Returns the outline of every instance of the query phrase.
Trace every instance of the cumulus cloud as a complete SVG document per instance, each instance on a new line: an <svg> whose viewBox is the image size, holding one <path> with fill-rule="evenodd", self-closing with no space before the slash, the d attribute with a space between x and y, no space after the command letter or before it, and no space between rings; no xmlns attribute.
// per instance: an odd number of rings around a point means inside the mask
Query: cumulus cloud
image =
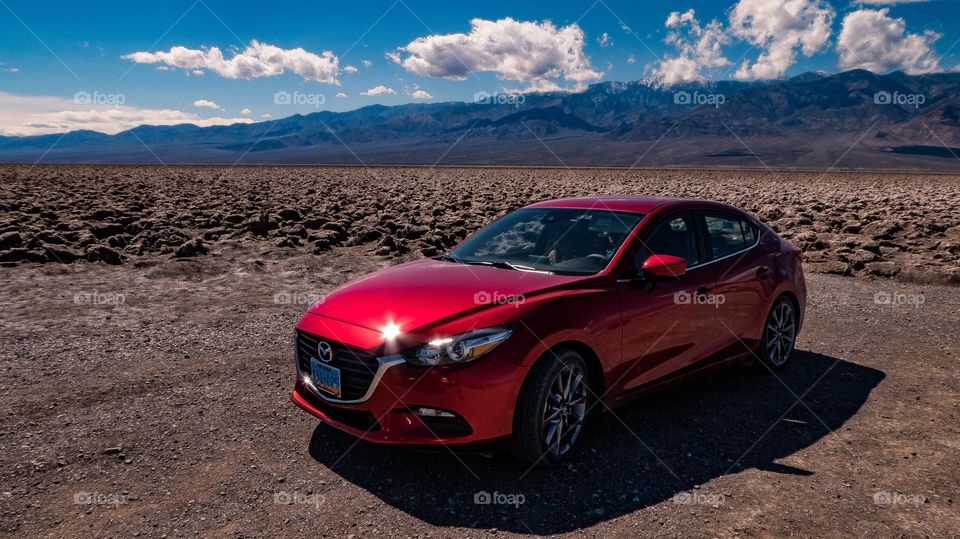
<svg viewBox="0 0 960 539"><path fill-rule="evenodd" d="M373 62L367 59L365 59L361 61L362 65L366 68L370 68L373 64Z"/></svg>
<svg viewBox="0 0 960 539"><path fill-rule="evenodd" d="M336 93L335 98L346 98L348 97L346 93L341 92L337 92L339 93Z"/></svg>
<svg viewBox="0 0 960 539"><path fill-rule="evenodd" d="M193 113L170 109L149 109L123 105L114 106L82 105L60 97L46 96L24 96L0 92L0 135L22 136L60 133L83 129L113 134L142 125L165 125L192 124L200 126L223 125L238 123L249 123L254 120L242 117L230 118L219 117L205 118Z"/></svg>
<svg viewBox="0 0 960 539"><path fill-rule="evenodd" d="M343 68L344 73L353 74L358 72L358 68L354 66L350 65L348 65Z"/></svg>
<svg viewBox="0 0 960 539"><path fill-rule="evenodd" d="M251 109L247 108L243 108L240 112L241 115L248 116L252 114L253 112Z"/></svg>
<svg viewBox="0 0 960 539"><path fill-rule="evenodd" d="M204 108L208 108L216 110L223 110L223 108L215 102L210 100L204 99L198 99L193 102L193 107Z"/></svg>
<svg viewBox="0 0 960 539"><path fill-rule="evenodd" d="M627 63L630 64L635 64L637 63L637 59L635 55L631 53L628 57L627 59Z"/></svg>
<svg viewBox="0 0 960 539"><path fill-rule="evenodd" d="M608 47L613 45L612 39L607 32L603 32L598 38L597 41L601 47Z"/></svg>
<svg viewBox="0 0 960 539"><path fill-rule="evenodd" d="M393 89L383 85L379 85L369 89L360 93L359 95L364 96L371 96L392 95L398 93Z"/></svg>
<svg viewBox="0 0 960 539"><path fill-rule="evenodd" d="M722 47L729 43L730 39L719 21L714 20L704 26L700 24L693 9L682 12L671 12L664 26L671 30L667 35L666 42L677 47L679 54L675 56L665 56L653 70L655 76L659 78L666 84L673 84L704 80L706 70L722 67L731 63L722 53Z"/></svg>
<svg viewBox="0 0 960 539"><path fill-rule="evenodd" d="M271 115L273 114L265 113L261 115L261 118L266 119L270 119L274 116Z"/></svg>
<svg viewBox="0 0 960 539"><path fill-rule="evenodd" d="M938 58L933 49L933 44L942 36L929 30L923 34L913 34L906 32L904 19L890 17L888 8L878 10L863 9L849 13L842 21L842 28L837 42L838 66L842 69L862 68L877 72L884 72L894 70L903 70L911 74L929 73L940 69Z"/></svg>
<svg viewBox="0 0 960 539"><path fill-rule="evenodd" d="M818 52L828 43L835 12L830 5L821 0L740 0L729 13L730 32L735 36L763 50L754 63L745 60L734 75L739 79L774 79L782 77L788 68L796 62L797 48L808 57Z"/></svg>
<svg viewBox="0 0 960 539"><path fill-rule="evenodd" d="M421 89L418 89L413 91L410 95L413 99L432 99L433 96L429 93Z"/></svg>
<svg viewBox="0 0 960 539"><path fill-rule="evenodd" d="M191 49L181 46L174 46L169 51L147 52L136 52L122 56L123 59L143 64L157 64L189 70L208 70L228 79L247 79L281 75L288 70L308 80L329 84L339 84L337 77L339 73L339 58L330 51L325 51L319 55L307 51L302 48L286 49L253 40L243 51L235 52L231 58L227 59L218 47L199 49Z"/></svg>
<svg viewBox="0 0 960 539"><path fill-rule="evenodd" d="M387 54L388 58L416 75L462 80L472 72L493 72L501 79L522 82L532 82L562 78L579 86L602 77L602 73L595 70L584 51L584 33L576 23L558 29L551 21L537 22L518 21L508 17L496 21L472 19L470 32L421 37L398 49Z"/></svg>

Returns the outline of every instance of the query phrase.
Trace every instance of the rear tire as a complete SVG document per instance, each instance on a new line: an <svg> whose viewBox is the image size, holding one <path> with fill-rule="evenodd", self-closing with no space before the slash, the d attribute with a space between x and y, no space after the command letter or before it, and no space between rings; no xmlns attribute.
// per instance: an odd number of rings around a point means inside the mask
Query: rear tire
<svg viewBox="0 0 960 539"><path fill-rule="evenodd" d="M772 307L764 323L760 352L760 360L764 366L772 370L779 370L785 367L793 354L797 332L797 315L795 305L787 296L780 296Z"/></svg>
<svg viewBox="0 0 960 539"><path fill-rule="evenodd" d="M564 349L551 352L534 366L521 390L515 412L510 448L512 453L518 460L530 464L555 465L572 453L581 436L591 399L589 373L586 363L578 353L572 350Z"/></svg>

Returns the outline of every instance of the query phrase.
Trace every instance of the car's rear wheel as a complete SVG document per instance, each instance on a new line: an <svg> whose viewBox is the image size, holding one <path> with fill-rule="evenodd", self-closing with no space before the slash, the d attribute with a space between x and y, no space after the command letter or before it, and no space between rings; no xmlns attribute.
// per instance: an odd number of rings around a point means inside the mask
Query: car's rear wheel
<svg viewBox="0 0 960 539"><path fill-rule="evenodd" d="M782 296L773 304L764 326L760 360L771 369L781 369L786 366L794 350L797 326L797 319L795 306L789 298Z"/></svg>
<svg viewBox="0 0 960 539"><path fill-rule="evenodd" d="M561 461L571 453L579 440L582 433L590 402L588 369L582 357L573 350L559 350L538 362L528 377L519 396L514 421L514 429L511 441L511 451L515 457L526 463L551 465Z"/></svg>

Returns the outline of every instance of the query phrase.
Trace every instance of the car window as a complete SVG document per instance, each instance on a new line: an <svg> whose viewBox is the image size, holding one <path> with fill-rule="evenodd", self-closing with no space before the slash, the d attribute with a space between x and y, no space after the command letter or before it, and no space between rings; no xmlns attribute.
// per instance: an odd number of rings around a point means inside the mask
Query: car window
<svg viewBox="0 0 960 539"><path fill-rule="evenodd" d="M450 253L453 258L466 263L508 263L553 272L583 275L593 274L605 268L611 259L644 215L595 209L559 208L524 208L506 215L463 242Z"/></svg>
<svg viewBox="0 0 960 539"><path fill-rule="evenodd" d="M712 259L721 258L742 250L752 245L753 241L749 242L745 239L744 230L740 220L732 217L714 214L706 214L704 218Z"/></svg>
<svg viewBox="0 0 960 539"><path fill-rule="evenodd" d="M699 263L696 235L693 220L689 214L685 214L670 218L657 226L654 230L643 242L635 258L635 267L639 268L646 259L653 254L671 255L686 259L688 266L693 266Z"/></svg>
<svg viewBox="0 0 960 539"><path fill-rule="evenodd" d="M743 231L745 243L747 247L749 247L755 244L757 240L757 231L754 225L749 222L745 220L741 220L741 227Z"/></svg>

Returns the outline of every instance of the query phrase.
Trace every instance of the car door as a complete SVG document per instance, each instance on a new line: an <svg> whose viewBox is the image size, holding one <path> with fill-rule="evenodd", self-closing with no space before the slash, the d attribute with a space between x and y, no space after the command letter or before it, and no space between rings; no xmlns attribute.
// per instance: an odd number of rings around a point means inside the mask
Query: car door
<svg viewBox="0 0 960 539"><path fill-rule="evenodd" d="M621 295L623 359L611 390L628 392L669 376L700 360L708 350L704 345L704 336L715 330L715 308L699 300L713 285L716 277L701 268L704 255L694 216L690 211L669 215L660 221L646 237L638 238L634 247L633 268L638 268L650 254L666 254L685 258L688 263L687 272L678 278L653 282L632 282Z"/></svg>
<svg viewBox="0 0 960 539"><path fill-rule="evenodd" d="M773 277L773 260L759 247L759 230L746 217L731 213L704 211L700 216L708 260L706 267L715 278L712 291L717 317L717 341L715 347L721 356L746 352L757 344L760 337L760 330L765 316L766 294Z"/></svg>

